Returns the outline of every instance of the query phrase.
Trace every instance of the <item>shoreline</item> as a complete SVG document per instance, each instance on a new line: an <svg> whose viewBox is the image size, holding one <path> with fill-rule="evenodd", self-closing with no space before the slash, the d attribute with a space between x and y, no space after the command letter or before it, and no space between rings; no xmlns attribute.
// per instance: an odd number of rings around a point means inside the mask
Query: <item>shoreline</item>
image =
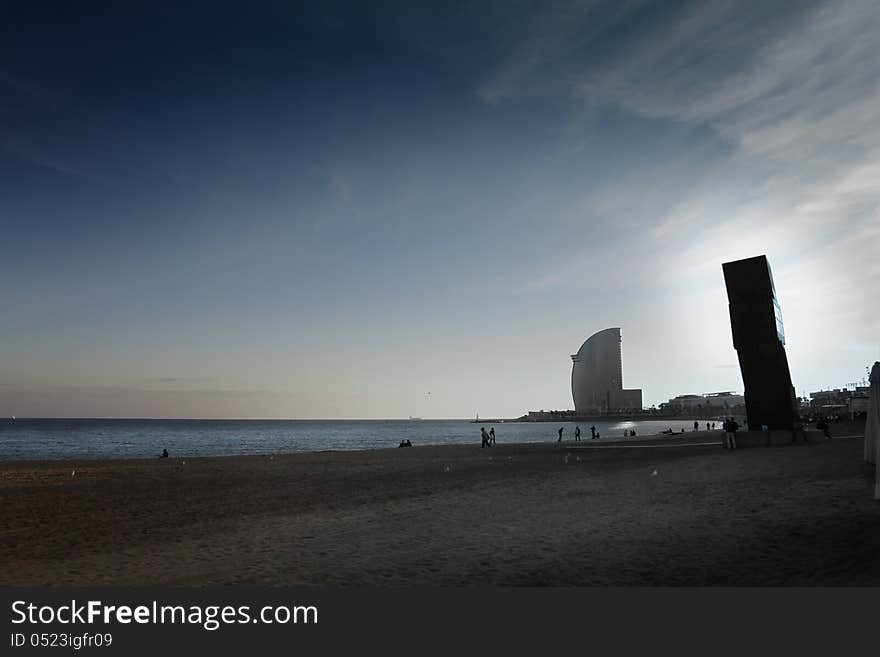
<svg viewBox="0 0 880 657"><path fill-rule="evenodd" d="M603 445L617 443L623 443L635 445L648 441L674 443L694 439L723 441L723 431L720 427L709 431L702 429L695 431L688 429L683 432L642 434L632 437L608 436L595 440L586 435L578 442L566 436L561 445L587 444ZM306 450L275 452L220 454L182 454L172 451L170 459L235 458L252 457L259 458L295 455L347 453L366 453L387 450L395 451L400 448L395 444L382 447L376 447ZM139 462L148 462L159 459L158 454L124 457L115 456L75 457L65 456L45 458L0 459L0 464L45 463L89 463L133 460ZM865 420L835 422L830 425L831 435L863 435L865 427ZM467 448L479 445L479 440L466 443L416 443L406 449L436 447L434 448L457 447ZM508 442L503 439L497 445L518 446L560 445L556 440L548 436L546 440L534 441Z"/></svg>
<svg viewBox="0 0 880 657"><path fill-rule="evenodd" d="M170 461L213 459L246 459L281 458L322 454L361 454L395 452L400 450L437 448L470 450L476 447L481 449L478 441L471 443L418 443L402 449L398 446L370 447L359 449L327 449L302 451L226 454L171 455L166 459L155 456L109 457L77 457L10 459L0 459L0 473L4 465L77 464L112 463ZM593 439L585 437L578 441L567 438L560 443L555 440L514 442L501 442L488 450L494 449L500 446L525 449L544 446L559 448L575 446L590 443L597 447L622 443L634 446L655 443L668 443L674 445L685 445L689 439L705 441L707 437L718 437L717 443L721 445L722 433L718 429L711 431L704 430L670 434L656 433L627 438L620 437Z"/></svg>

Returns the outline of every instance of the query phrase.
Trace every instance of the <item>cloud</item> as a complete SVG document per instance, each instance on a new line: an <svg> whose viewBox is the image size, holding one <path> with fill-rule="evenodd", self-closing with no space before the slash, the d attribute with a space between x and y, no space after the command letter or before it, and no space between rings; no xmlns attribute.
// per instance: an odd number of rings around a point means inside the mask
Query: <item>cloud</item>
<svg viewBox="0 0 880 657"><path fill-rule="evenodd" d="M8 154L26 163L64 175L93 182L105 183L104 178L82 167L71 165L62 158L34 145L27 145L5 140L0 143L0 148Z"/></svg>
<svg viewBox="0 0 880 657"><path fill-rule="evenodd" d="M839 292L847 288L857 262L861 288L880 292L880 275L875 254L880 214L880 73L880 8L869 0L850 0L802 6L788 15L730 2L707 3L666 14L637 38L622 37L600 49L595 4L572 3L547 13L534 31L520 34L521 46L506 56L478 90L482 97L493 102L542 91L564 94L574 106L606 105L648 118L709 127L730 145L730 152L686 187L674 185L666 193L665 204L656 199L636 208L631 184L597 193L592 212L613 212L617 202L620 216L632 220L635 213L653 227L651 239L678 241L687 234L685 265L701 265L714 274L719 260L773 248L787 260L790 252L799 251L799 272L808 276L807 266L817 266ZM643 5L637 3L603 21L604 34L638 17ZM563 272L546 276L547 281L570 279ZM847 303L857 301L844 292Z"/></svg>
<svg viewBox="0 0 880 657"><path fill-rule="evenodd" d="M215 377L158 377L160 378L146 379L146 381L150 383L171 384L183 384L202 383L210 381L216 381Z"/></svg>
<svg viewBox="0 0 880 657"><path fill-rule="evenodd" d="M0 88L5 88L7 94L10 92L20 94L32 99L48 102L54 102L58 100L58 96L48 89L29 80L11 74L6 71L0 71Z"/></svg>

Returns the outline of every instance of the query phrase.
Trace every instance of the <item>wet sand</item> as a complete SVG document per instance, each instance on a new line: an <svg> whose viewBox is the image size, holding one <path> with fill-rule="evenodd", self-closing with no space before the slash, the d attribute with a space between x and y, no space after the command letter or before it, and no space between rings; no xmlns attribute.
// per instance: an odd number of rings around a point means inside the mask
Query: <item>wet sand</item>
<svg viewBox="0 0 880 657"><path fill-rule="evenodd" d="M842 438L818 444L723 451L718 445L650 446L638 449L584 442L542 445L454 446L273 456L110 461L0 462L0 564L0 585L101 585L254 583L276 585L381 586L434 585L880 585L880 503L873 500L874 469L862 461L862 438ZM710 443L720 439L720 432L690 434L682 440Z"/></svg>

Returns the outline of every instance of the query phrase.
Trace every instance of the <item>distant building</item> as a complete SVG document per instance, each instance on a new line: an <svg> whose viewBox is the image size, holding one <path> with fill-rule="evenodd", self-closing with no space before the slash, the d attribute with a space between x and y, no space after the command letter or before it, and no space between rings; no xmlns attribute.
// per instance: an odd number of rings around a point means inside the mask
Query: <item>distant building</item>
<svg viewBox="0 0 880 657"><path fill-rule="evenodd" d="M745 397L731 392L719 392L715 393L680 395L660 404L660 410L666 415L722 414L731 413L744 410L745 404Z"/></svg>
<svg viewBox="0 0 880 657"><path fill-rule="evenodd" d="M854 386L854 389L843 388L813 392L809 394L810 401L809 406L810 410L815 416L828 417L848 417L853 418L867 413L869 400L869 386Z"/></svg>
<svg viewBox="0 0 880 657"><path fill-rule="evenodd" d="M619 328L614 327L599 331L587 339L576 354L571 356L573 362L572 373L572 392L576 414L581 415L599 412L629 411L642 409L642 391L638 389L624 389L622 381L621 335Z"/></svg>
<svg viewBox="0 0 880 657"><path fill-rule="evenodd" d="M576 419L576 413L572 410L553 410L549 411L542 410L538 411L530 411L519 419L523 421L539 422L546 421L570 421Z"/></svg>

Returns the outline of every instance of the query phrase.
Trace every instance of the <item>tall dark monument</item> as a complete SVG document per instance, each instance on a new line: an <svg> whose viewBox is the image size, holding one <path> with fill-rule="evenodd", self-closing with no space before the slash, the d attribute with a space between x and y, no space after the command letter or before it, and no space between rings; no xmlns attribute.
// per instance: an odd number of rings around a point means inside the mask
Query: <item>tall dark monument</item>
<svg viewBox="0 0 880 657"><path fill-rule="evenodd" d="M743 380L749 430L760 430L764 424L770 429L794 429L798 416L797 405L784 346L785 341L780 307L777 300L770 265L764 255L722 264L728 297L734 347L737 351Z"/></svg>

